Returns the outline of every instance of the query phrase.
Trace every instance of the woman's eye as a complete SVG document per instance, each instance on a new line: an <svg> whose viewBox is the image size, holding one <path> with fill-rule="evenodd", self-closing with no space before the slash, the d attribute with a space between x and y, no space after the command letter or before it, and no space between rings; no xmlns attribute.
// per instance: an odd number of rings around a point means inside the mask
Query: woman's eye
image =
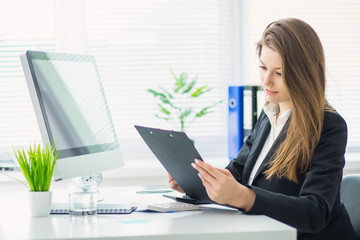
<svg viewBox="0 0 360 240"><path fill-rule="evenodd" d="M276 72L276 75L281 76L283 75L279 72Z"/></svg>
<svg viewBox="0 0 360 240"><path fill-rule="evenodd" d="M263 70L266 70L266 67L265 66L261 66L260 64L259 68Z"/></svg>

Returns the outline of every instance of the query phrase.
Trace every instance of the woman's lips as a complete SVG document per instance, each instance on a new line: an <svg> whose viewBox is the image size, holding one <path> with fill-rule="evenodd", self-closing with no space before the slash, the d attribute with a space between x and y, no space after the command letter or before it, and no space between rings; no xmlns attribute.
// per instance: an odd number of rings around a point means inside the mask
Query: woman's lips
<svg viewBox="0 0 360 240"><path fill-rule="evenodd" d="M265 89L266 94L269 95L273 95L277 93L276 91L271 91L267 89Z"/></svg>

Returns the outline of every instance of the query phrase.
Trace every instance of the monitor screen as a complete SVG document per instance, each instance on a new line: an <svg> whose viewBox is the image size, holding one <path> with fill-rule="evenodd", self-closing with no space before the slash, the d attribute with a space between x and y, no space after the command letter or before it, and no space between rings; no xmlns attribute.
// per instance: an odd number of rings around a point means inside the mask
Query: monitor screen
<svg viewBox="0 0 360 240"><path fill-rule="evenodd" d="M58 180L66 178L85 175L123 165L119 145L108 106L94 57L87 55L41 52L27 51L25 55L21 57L25 74L42 136L44 142L53 143L61 153L54 174L59 176L54 178Z"/></svg>

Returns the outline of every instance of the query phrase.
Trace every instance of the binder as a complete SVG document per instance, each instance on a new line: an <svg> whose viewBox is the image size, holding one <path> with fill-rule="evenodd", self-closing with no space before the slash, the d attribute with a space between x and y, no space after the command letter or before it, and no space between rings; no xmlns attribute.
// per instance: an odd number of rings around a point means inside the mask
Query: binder
<svg viewBox="0 0 360 240"><path fill-rule="evenodd" d="M244 86L229 86L228 89L229 94L228 97L228 106L229 104L228 113L228 149L229 159L235 158L239 151L242 145L242 141L239 140L244 138L243 137L243 92Z"/></svg>
<svg viewBox="0 0 360 240"><path fill-rule="evenodd" d="M229 104L228 117L228 149L229 159L236 158L243 144L244 138L249 135L252 131L257 121L258 116L261 110L265 100L264 100L262 91L260 86L247 85L245 86L228 86L229 97L228 106Z"/></svg>

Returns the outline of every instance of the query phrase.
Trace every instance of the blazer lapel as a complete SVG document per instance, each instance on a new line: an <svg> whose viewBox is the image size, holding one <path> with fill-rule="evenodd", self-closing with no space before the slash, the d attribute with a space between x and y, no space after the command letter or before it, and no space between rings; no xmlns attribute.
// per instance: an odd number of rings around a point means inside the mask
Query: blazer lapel
<svg viewBox="0 0 360 240"><path fill-rule="evenodd" d="M242 183L246 185L248 181L252 170L257 159L260 153L271 128L271 125L269 119L265 116L261 123L257 134L253 143L252 149L248 156L248 158L244 167L242 178Z"/></svg>
<svg viewBox="0 0 360 240"><path fill-rule="evenodd" d="M261 172L263 172L267 166L267 165L271 159L275 152L279 147L280 145L284 140L286 136L286 132L289 126L291 116L289 118L282 129L278 136L271 147L265 158L261 164L254 177L253 183L255 180Z"/></svg>

